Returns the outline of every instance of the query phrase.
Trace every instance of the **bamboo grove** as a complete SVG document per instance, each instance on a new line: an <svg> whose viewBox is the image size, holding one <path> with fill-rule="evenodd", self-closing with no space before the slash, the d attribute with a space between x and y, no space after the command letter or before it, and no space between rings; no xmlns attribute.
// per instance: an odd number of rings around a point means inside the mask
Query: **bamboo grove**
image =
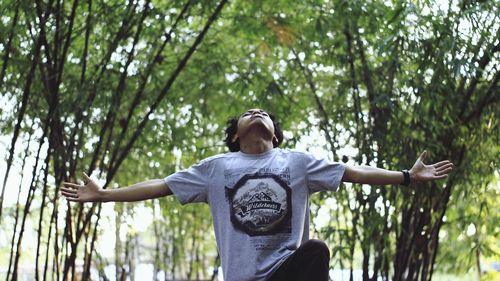
<svg viewBox="0 0 500 281"><path fill-rule="evenodd" d="M32 265L34 280L81 280L98 279L144 280L134 273L140 262L153 265L153 275L164 279L217 280L219 262L211 227L211 216L206 206L181 206L172 198L136 204L69 204L57 194L62 181L79 181L82 170L94 176L106 189L124 186L150 178L161 178L211 155L227 151L222 142L226 119L254 106L264 108L277 114L285 131L285 147L293 148L313 139L308 148L322 148L332 161L374 165L395 170L408 168L421 151L428 149L432 159L450 159L457 165L453 173L447 180L425 185L380 187L345 184L337 194L323 193L312 198L312 218L322 214L330 219L322 224L313 219L312 235L326 240L332 251L331 269L345 269L351 281L361 269L361 280L430 280L439 272L458 274L473 272L486 281L482 268L487 261L498 259L500 222L498 177L499 139L499 10L493 1L187 1L4 0L0 5L0 91L1 95L0 128L5 149L0 202L0 269L0 278L20 280L27 264ZM107 257L100 248L106 241L105 232L113 233L113 258ZM152 224L138 232L141 208L152 214ZM115 213L110 221L105 212ZM112 265L113 275L106 271Z"/></svg>

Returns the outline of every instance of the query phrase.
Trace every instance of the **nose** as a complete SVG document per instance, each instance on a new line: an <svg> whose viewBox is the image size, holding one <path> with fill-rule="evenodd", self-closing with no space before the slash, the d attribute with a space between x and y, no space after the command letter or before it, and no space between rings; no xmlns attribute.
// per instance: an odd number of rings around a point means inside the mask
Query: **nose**
<svg viewBox="0 0 500 281"><path fill-rule="evenodd" d="M252 118L256 116L263 117L263 116L262 112L257 111L253 111L255 112L252 112L251 116Z"/></svg>

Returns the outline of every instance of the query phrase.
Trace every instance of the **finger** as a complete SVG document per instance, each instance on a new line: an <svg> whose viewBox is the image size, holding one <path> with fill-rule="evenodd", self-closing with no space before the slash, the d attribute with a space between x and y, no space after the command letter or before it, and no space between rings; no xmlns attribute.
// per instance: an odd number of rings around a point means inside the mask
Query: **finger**
<svg viewBox="0 0 500 281"><path fill-rule="evenodd" d="M68 198L78 198L78 194L73 193L69 192L61 191L61 194Z"/></svg>
<svg viewBox="0 0 500 281"><path fill-rule="evenodd" d="M66 188L67 187L75 189L77 189L82 186L80 185L68 182L63 182L63 184Z"/></svg>
<svg viewBox="0 0 500 281"><path fill-rule="evenodd" d="M449 174L442 174L444 175L436 176L435 175L434 180L437 180L446 178L448 175Z"/></svg>
<svg viewBox="0 0 500 281"><path fill-rule="evenodd" d="M89 176L84 172L82 172L84 179L84 183L86 184L90 182L91 180Z"/></svg>
<svg viewBox="0 0 500 281"><path fill-rule="evenodd" d="M70 197L65 197L67 201L74 202L79 202L79 199L78 198Z"/></svg>
<svg viewBox="0 0 500 281"><path fill-rule="evenodd" d="M60 190L65 192L70 193L77 194L77 191L78 190L69 188L61 187Z"/></svg>
<svg viewBox="0 0 500 281"><path fill-rule="evenodd" d="M448 170L449 168L450 172L453 168L453 164L451 163L447 163L449 164L446 164L442 166L441 166L435 170L441 172L441 171Z"/></svg>
<svg viewBox="0 0 500 281"><path fill-rule="evenodd" d="M418 159L422 162L424 161L427 156L427 152L425 149L421 154Z"/></svg>
<svg viewBox="0 0 500 281"><path fill-rule="evenodd" d="M444 169L445 170L436 171L435 175L437 176L438 175L442 175L446 174L446 175L450 173L452 170L451 166L450 168Z"/></svg>
<svg viewBox="0 0 500 281"><path fill-rule="evenodd" d="M449 164L453 164L448 160L443 160L445 161L441 161L439 162L434 164L434 167L438 168L444 165Z"/></svg>

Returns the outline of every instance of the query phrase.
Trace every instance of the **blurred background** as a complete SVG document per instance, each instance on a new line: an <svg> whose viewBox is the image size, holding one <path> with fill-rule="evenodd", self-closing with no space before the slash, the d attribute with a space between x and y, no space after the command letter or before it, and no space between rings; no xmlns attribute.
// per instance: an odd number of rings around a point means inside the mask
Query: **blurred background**
<svg viewBox="0 0 500 281"><path fill-rule="evenodd" d="M311 198L311 237L325 240L331 249L331 279L340 280L500 280L499 87L499 7L497 1L444 0L438 1L349 1L345 0L257 1L45 0L25 1L3 0L0 4L0 270L1 280L223 280L208 207L202 204L182 206L172 197L136 203L70 204L58 195L62 181L80 182L83 170L106 188L115 188L154 178L162 178L214 154L226 152L223 132L228 118L256 106L276 114L285 132L284 146L348 164L365 164L396 170L409 168L425 148L429 153L428 162L450 159L456 167L447 180L409 186L368 186L345 184L335 193L320 193Z"/></svg>

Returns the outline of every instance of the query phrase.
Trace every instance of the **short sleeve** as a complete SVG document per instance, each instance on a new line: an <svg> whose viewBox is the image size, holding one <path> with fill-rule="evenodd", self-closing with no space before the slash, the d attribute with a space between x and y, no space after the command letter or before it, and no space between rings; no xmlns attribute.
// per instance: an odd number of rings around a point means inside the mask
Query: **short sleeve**
<svg viewBox="0 0 500 281"><path fill-rule="evenodd" d="M205 161L201 161L201 162L192 166L187 169L177 172L163 179L167 185L181 204L203 202L207 202L208 184L207 168L208 163Z"/></svg>
<svg viewBox="0 0 500 281"><path fill-rule="evenodd" d="M312 193L320 191L336 191L340 185L345 169L345 165L341 163L331 163L323 159L318 159L310 155L306 155L306 173L308 189Z"/></svg>

